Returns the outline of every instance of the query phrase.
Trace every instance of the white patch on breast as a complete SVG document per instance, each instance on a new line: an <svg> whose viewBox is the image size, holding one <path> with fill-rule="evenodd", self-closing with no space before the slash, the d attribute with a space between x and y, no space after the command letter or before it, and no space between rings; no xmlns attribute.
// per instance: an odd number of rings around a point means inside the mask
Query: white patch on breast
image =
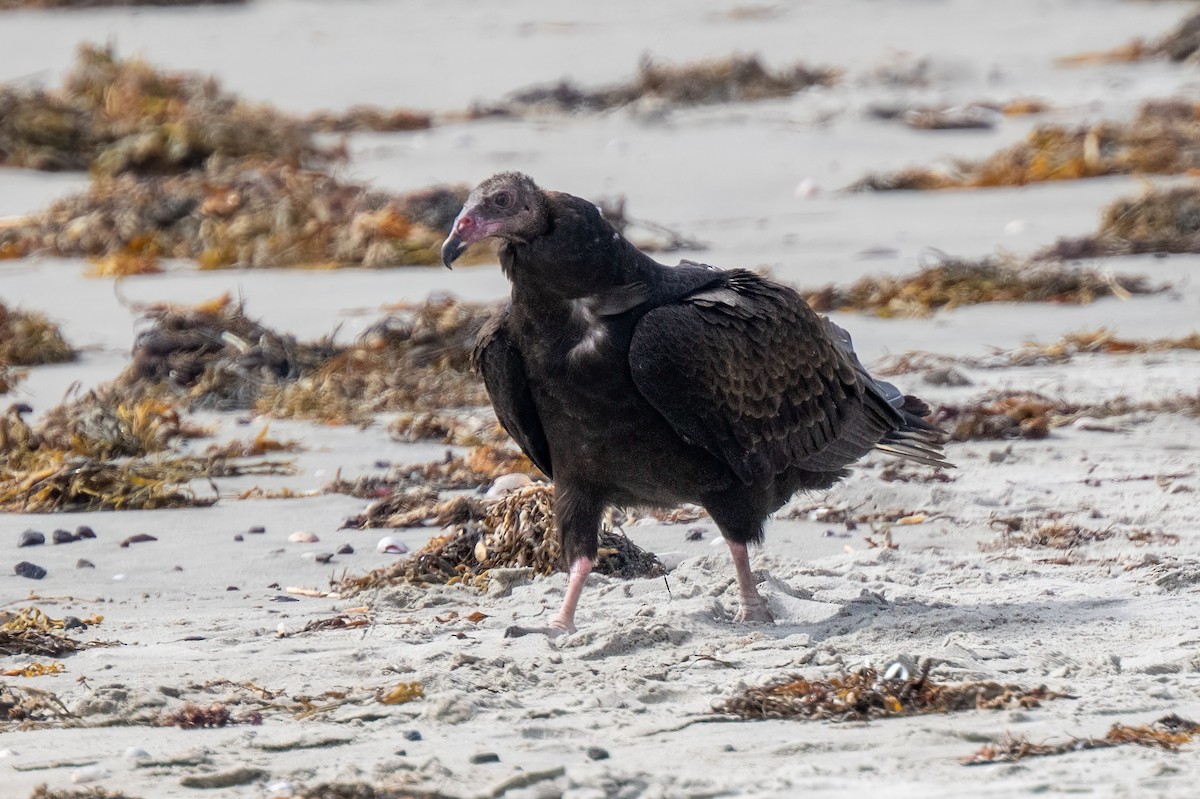
<svg viewBox="0 0 1200 799"><path fill-rule="evenodd" d="M579 337L579 341L570 348L568 356L572 361L597 355L608 336L608 331L601 317L594 312L591 298L572 300L571 322L573 334Z"/></svg>

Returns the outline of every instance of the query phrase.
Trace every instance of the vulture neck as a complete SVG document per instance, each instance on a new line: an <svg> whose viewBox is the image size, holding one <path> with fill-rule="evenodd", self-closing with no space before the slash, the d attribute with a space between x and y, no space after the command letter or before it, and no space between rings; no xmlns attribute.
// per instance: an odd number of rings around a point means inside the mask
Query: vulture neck
<svg viewBox="0 0 1200 799"><path fill-rule="evenodd" d="M636 283L648 283L658 265L615 230L592 204L569 195L558 195L551 204L550 224L547 232L528 241L504 243L500 251L501 263L512 284L513 305L537 308L539 313L553 316L555 310L570 311L573 301L589 298L602 298Z"/></svg>

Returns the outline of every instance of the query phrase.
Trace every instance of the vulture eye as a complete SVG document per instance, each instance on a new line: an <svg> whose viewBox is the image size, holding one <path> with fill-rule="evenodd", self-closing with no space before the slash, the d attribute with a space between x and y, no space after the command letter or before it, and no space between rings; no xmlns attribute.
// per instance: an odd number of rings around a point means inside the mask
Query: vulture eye
<svg viewBox="0 0 1200 799"><path fill-rule="evenodd" d="M513 197L510 193L501 191L493 197L493 203L499 208L507 208L511 206L513 201Z"/></svg>

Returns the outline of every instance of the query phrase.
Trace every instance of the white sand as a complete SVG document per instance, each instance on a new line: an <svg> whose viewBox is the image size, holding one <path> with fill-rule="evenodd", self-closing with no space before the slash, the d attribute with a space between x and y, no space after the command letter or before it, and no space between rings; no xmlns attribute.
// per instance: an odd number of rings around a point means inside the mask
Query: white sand
<svg viewBox="0 0 1200 799"><path fill-rule="evenodd" d="M881 456L827 495L797 498L796 504L926 513L925 523L892 528L897 550L870 549L868 527L774 519L757 560L778 624L743 628L728 621L736 600L729 560L712 524L631 526L633 539L681 564L666 579L626 583L595 576L582 600L579 633L558 640L502 638L508 624L553 611L566 580L561 576L516 587L509 596L403 588L364 597L276 602L291 585L319 589L344 570L356 575L389 560L373 550L380 533L336 529L365 503L338 494L269 502L232 499L251 485L318 489L333 476L373 472L376 462L429 460L445 448L391 443L380 425L363 431L273 421L271 435L305 442L296 477L222 481L222 501L208 510L0 517L0 606L36 604L54 615L106 616L85 638L123 642L66 658L67 674L12 681L57 693L87 727L0 732L0 798L24 799L39 782L61 789L83 767L105 788L149 798L199 795L180 779L250 766L268 775L251 784L199 793L211 797L269 796L269 782L409 784L465 797L751 797L1190 796L1200 775L1194 747L1182 755L1130 747L968 769L958 760L1005 733L1042 741L1103 734L1113 722L1145 723L1171 712L1200 719L1200 609L1194 600L1200 580L1200 428L1194 418L1150 414L1116 419L1113 432L1066 426L1042 442L952 445L953 482L880 482ZM782 101L646 115L625 111L569 121L486 121L403 135L354 135L345 175L396 190L452 180L473 182L500 168L525 168L545 186L589 196L624 192L632 215L673 226L712 245L700 258L726 266L769 266L779 278L807 286L915 269L928 247L966 256L1033 248L1094 229L1104 204L1139 190L1142 180L1107 179L1014 190L861 196L835 192L865 172L986 154L1021 137L1037 120L1005 119L994 132L922 133L862 117L870 102L916 98L936 103L1044 97L1058 121L1127 117L1141 99L1195 93L1195 69L1158 63L1062 69L1055 57L1165 33L1187 10L1186 4L1059 0L801 3L765 20L729 21L730 3L615 3L568 8L522 3L257 2L247 8L0 15L0 78L58 81L80 40L107 41L166 66L211 72L247 96L301 111L367 102L447 109L566 75L589 84L626 78L643 52L680 59L759 51L775 66L797 58L847 69L844 85ZM1129 338L1181 335L1200 328L1198 257L1116 259L1105 268L1177 282L1176 294L1082 307L988 305L907 321L841 316L867 362L912 349L972 357L1105 324ZM794 672L813 677L895 661L934 660L938 677L1043 684L1079 696L1027 711L981 711L853 724L786 722L692 723L739 689ZM120 292L132 301L195 301L233 290L268 324L311 338L341 327L344 340L371 324L381 304L447 290L475 300L503 296L498 269L195 273L184 263L177 272L125 281ZM84 353L81 363L36 369L15 397L45 411L76 381L85 388L112 378L125 364L135 325L108 282L83 278L80 263L42 260L0 264L0 299L51 313ZM1082 357L1065 366L966 371L974 385L955 389L926 385L914 374L897 381L936 404L1019 388L1077 400L1168 397L1200 384L1200 354ZM345 690L354 701L299 721L284 709L267 711L262 725L188 731L127 723L182 704L237 698L234 689L187 689L215 679L254 684L293 698ZM1053 513L1113 537L1077 550L1065 564L1054 550L980 550L998 537L992 518ZM0 173L0 215L24 214L81 185L81 176ZM882 86L869 73L899 57L931 60L930 85L918 90ZM16 550L19 531L91 524L97 540ZM366 604L374 624L360 629L276 635ZM426 698L394 707L370 697L409 679L422 682ZM26 558L50 570L40 583L11 575L11 564ZM1127 535L1140 530L1178 535L1179 544L1134 545ZM320 566L300 554L332 551L347 542L357 551ZM224 439L260 430L206 416ZM136 532L159 538L122 550L117 543ZM806 177L822 190L810 200L794 194ZM299 529L318 533L318 544L287 543ZM395 533L415 549L428 529ZM128 747L146 750L155 766L127 759ZM34 659L7 656L0 668L18 668ZM497 753L499 763L471 763L481 752ZM268 533L232 538L256 523Z"/></svg>

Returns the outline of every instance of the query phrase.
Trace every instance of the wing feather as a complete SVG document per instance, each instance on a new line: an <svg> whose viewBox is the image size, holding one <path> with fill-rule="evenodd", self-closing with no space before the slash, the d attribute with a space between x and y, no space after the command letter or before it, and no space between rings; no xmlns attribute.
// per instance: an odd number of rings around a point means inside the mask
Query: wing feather
<svg viewBox="0 0 1200 799"><path fill-rule="evenodd" d="M731 270L723 285L712 287L649 311L636 325L630 349L630 366L636 387L685 440L703 447L724 461L747 484L767 479L792 468L835 473L875 448L923 462L944 465L940 452L940 432L893 403L890 386L877 384L856 359L846 333L811 310L794 291L743 270Z"/></svg>
<svg viewBox="0 0 1200 799"><path fill-rule="evenodd" d="M486 322L478 335L473 355L473 361L482 378L500 424L536 466L549 477L553 477L549 446L529 386L523 358L509 335L508 324L510 306L505 305Z"/></svg>

